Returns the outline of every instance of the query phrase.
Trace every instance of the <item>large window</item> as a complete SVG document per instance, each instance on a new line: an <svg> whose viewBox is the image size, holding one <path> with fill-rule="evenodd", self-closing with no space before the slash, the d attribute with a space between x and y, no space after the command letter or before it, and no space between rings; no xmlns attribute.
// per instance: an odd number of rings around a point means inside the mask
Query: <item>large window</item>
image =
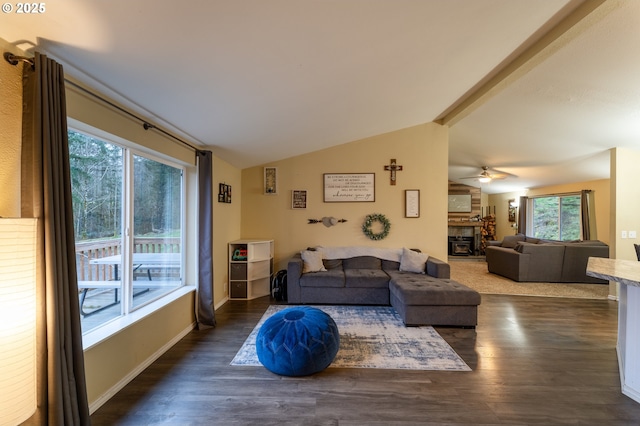
<svg viewBox="0 0 640 426"><path fill-rule="evenodd" d="M538 238L563 241L581 239L581 198L579 194L574 195L550 196L532 198L530 201L530 228L527 233L532 236Z"/></svg>
<svg viewBox="0 0 640 426"><path fill-rule="evenodd" d="M69 141L78 281L83 334L115 318L126 315L183 285L182 230L183 194L183 171L180 167L157 160L123 147L74 130L69 130Z"/></svg>

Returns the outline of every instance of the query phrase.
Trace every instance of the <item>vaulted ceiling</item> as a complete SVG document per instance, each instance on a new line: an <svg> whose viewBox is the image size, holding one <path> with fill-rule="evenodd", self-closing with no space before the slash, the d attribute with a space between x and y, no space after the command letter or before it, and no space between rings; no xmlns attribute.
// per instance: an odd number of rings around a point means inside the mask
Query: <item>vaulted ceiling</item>
<svg viewBox="0 0 640 426"><path fill-rule="evenodd" d="M459 178L477 175L485 165L510 176L483 186L484 192L507 192L529 187L608 178L610 147L640 148L640 54L640 1L524 0L218 0L171 2L165 0L107 1L61 0L45 3L47 9L41 14L0 13L0 37L24 50L40 50L64 64L66 73L111 97L169 131L196 144L211 147L216 154L240 169L431 121L439 121L450 126L449 179L480 186L476 180Z"/></svg>

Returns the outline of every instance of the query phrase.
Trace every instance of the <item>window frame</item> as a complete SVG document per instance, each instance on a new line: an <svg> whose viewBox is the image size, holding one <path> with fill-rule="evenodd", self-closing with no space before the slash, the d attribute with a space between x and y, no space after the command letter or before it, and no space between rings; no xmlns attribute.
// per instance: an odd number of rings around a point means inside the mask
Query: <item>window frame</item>
<svg viewBox="0 0 640 426"><path fill-rule="evenodd" d="M578 239L582 240L584 235L583 230L582 215L581 192L569 192L571 193L555 194L544 194L528 197L527 204L527 225L526 234L536 238L541 238L535 236L534 227L534 204L536 199L547 198L557 198L559 207L558 212L558 217L560 218L562 214L562 198L573 197L577 197L580 203L577 217L579 228L579 232ZM572 238L565 240L562 235L562 228L560 225L559 233L560 231L559 241L569 241L575 239Z"/></svg>
<svg viewBox="0 0 640 426"><path fill-rule="evenodd" d="M190 174L187 167L181 162L140 146L135 143L68 117L68 130L80 133L116 146L123 149L122 233L121 239L123 262L123 278L121 307L119 315L94 328L83 333L83 346L86 350L178 299L184 295L195 291L195 285L186 283L190 276L187 272L187 244L191 239L186 226L189 214L187 210L190 188L188 178ZM133 251L134 236L133 227L133 159L135 155L181 170L180 220L181 270L179 284L157 297L134 306L132 302L133 288L133 281L130 275L133 267L125 267L126 258L131 259L130 255Z"/></svg>

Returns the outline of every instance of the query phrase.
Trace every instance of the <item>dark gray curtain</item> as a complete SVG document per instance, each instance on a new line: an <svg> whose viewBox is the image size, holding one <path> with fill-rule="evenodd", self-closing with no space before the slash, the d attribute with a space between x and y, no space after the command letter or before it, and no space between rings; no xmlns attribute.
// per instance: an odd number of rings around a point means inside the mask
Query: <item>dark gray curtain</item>
<svg viewBox="0 0 640 426"><path fill-rule="evenodd" d="M587 240L596 239L597 237L595 229L595 213L593 195L591 190L581 190L581 214L582 226L583 240Z"/></svg>
<svg viewBox="0 0 640 426"><path fill-rule="evenodd" d="M66 106L63 70L61 65L43 55L36 53L33 67L25 65L23 83L22 199L22 217L38 217L37 302L37 347L38 407L36 413L26 424L69 426L91 424L87 399L77 283L68 144Z"/></svg>
<svg viewBox="0 0 640 426"><path fill-rule="evenodd" d="M517 232L526 235L527 225L527 217L528 197L521 196L519 200L519 206L518 219Z"/></svg>
<svg viewBox="0 0 640 426"><path fill-rule="evenodd" d="M213 253L212 228L213 224L212 209L212 193L212 151L197 151L198 167L198 245L198 288L196 316L198 325L216 326L215 312L213 304Z"/></svg>

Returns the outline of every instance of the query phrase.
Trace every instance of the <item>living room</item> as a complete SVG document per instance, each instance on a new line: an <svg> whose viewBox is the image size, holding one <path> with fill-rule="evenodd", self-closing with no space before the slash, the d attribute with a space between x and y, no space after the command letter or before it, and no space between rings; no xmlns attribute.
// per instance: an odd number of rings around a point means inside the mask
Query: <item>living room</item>
<svg viewBox="0 0 640 426"><path fill-rule="evenodd" d="M226 160L223 154L214 156L213 182L229 184L235 193L231 203L214 203L214 304L218 309L228 301L227 242L244 237L275 239L275 269L282 269L291 254L312 245L334 245L373 244L361 231L362 219L370 213L382 213L391 221L391 230L388 237L378 243L388 247L401 246L414 247L441 259L447 259L447 200L450 162L450 127L433 121L361 138L307 153L297 154L249 167L239 167ZM97 343L85 351L88 390L91 407L95 410L190 330L193 325L194 293L188 293L158 311L151 317L133 324L114 338ZM629 240L619 239L620 230L640 229L636 215L639 199L634 177L640 155L632 148L612 148L611 178L543 186L528 190L530 195L563 193L592 188L596 195L598 238L610 244L613 257L635 259ZM182 161L194 173L193 152L159 133L146 131L140 125L73 87L67 87L68 115L75 124L88 126L136 143L150 151ZM1 60L0 69L8 114L2 114L2 150L3 188L12 189L3 192L1 216L19 216L20 210L16 177L21 173L15 159L21 131L21 103L20 70ZM324 203L323 177L324 173L375 173L375 203ZM519 192L486 194L486 206L497 206L498 238L513 232L506 218L508 200L518 197ZM420 204L419 217L405 217L405 190L419 190ZM264 167L277 168L277 193L264 194ZM307 190L307 209L291 209L292 190ZM20 55L29 55L15 46L12 38L0 41L0 47ZM384 168L395 158L403 170L396 172L395 184L391 184L391 173ZM330 227L308 220L331 217L347 220ZM189 218L195 215L194 206L187 206ZM612 298L618 297L613 284L610 291ZM89 87L99 93L101 87ZM193 239L194 232L191 228L189 238Z"/></svg>

